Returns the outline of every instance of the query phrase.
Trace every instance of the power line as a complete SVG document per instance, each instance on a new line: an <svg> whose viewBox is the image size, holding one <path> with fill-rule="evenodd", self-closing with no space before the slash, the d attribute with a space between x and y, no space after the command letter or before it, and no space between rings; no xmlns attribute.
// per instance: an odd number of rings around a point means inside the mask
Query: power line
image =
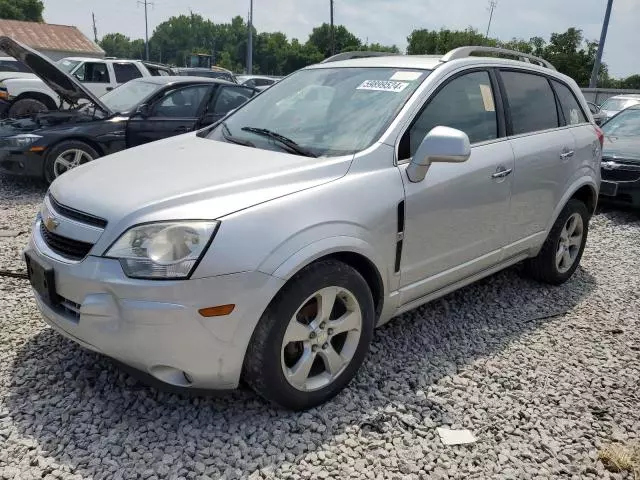
<svg viewBox="0 0 640 480"><path fill-rule="evenodd" d="M497 6L497 0L490 0L489 2L489 6L490 14L487 28L485 37L488 38L493 16L494 10Z"/></svg>
<svg viewBox="0 0 640 480"><path fill-rule="evenodd" d="M598 48L589 84L589 88L597 88L597 83L605 42L609 23L613 0L608 0L605 16L602 27L600 40L598 46Z"/></svg>
<svg viewBox="0 0 640 480"><path fill-rule="evenodd" d="M149 48L148 25L148 5L155 5L148 0L137 0L137 5L143 4L145 12L145 50L146 60L149 61Z"/></svg>

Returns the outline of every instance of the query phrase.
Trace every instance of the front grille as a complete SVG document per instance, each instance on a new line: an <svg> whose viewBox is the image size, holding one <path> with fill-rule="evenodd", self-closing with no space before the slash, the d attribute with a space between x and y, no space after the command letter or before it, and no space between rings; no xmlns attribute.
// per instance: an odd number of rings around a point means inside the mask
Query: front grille
<svg viewBox="0 0 640 480"><path fill-rule="evenodd" d="M621 168L614 169L610 170L602 168L601 172L601 176L603 180L615 181L620 182L632 182L640 180L640 170L634 171Z"/></svg>
<svg viewBox="0 0 640 480"><path fill-rule="evenodd" d="M76 220L82 223L102 228L104 229L107 225L107 221L101 218L64 206L57 202L53 196L49 194L49 200L54 210L65 217Z"/></svg>
<svg viewBox="0 0 640 480"><path fill-rule="evenodd" d="M81 260L85 258L93 246L92 244L64 237L49 231L44 225L44 222L40 222L40 232L44 241L51 250L64 257L74 260Z"/></svg>
<svg viewBox="0 0 640 480"><path fill-rule="evenodd" d="M80 311L81 305L63 297L59 296L60 301L59 306L68 316L76 321L78 321L80 317Z"/></svg>

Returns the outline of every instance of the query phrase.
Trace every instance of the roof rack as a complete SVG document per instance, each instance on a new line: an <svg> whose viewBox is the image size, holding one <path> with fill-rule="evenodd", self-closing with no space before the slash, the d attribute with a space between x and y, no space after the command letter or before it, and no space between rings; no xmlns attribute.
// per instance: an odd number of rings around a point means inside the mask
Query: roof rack
<svg viewBox="0 0 640 480"><path fill-rule="evenodd" d="M319 63L326 63L338 61L347 60L358 58L374 57L379 56L389 56L398 55L389 52L367 51L351 51L340 53L327 58Z"/></svg>
<svg viewBox="0 0 640 480"><path fill-rule="evenodd" d="M545 67L554 70L556 70L554 66L548 61L536 56L512 50L494 47L478 46L466 46L454 49L450 51L441 58L443 62L472 56L472 53L488 53L505 56L514 57L518 60L526 63L530 63Z"/></svg>

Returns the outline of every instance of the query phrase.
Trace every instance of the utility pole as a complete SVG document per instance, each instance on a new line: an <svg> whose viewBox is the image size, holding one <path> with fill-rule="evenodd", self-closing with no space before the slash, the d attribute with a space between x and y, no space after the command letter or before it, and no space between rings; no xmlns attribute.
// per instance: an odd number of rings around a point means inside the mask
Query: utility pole
<svg viewBox="0 0 640 480"><path fill-rule="evenodd" d="M596 56L589 84L589 88L596 88L598 79L602 56L603 52L608 28L612 6L613 0L608 0L603 24L600 39Z"/></svg>
<svg viewBox="0 0 640 480"><path fill-rule="evenodd" d="M94 40L97 45L98 42L98 34L96 24L95 14L92 11L93 28L94 36Z"/></svg>
<svg viewBox="0 0 640 480"><path fill-rule="evenodd" d="M334 0L330 0L330 42L331 56L335 55L335 40L334 17Z"/></svg>
<svg viewBox="0 0 640 480"><path fill-rule="evenodd" d="M494 11L494 10L497 6L497 0L490 0L489 2L489 6L490 14L487 28L485 37L488 38L491 24L492 22L492 18Z"/></svg>
<svg viewBox="0 0 640 480"><path fill-rule="evenodd" d="M144 5L145 15L145 50L146 60L149 61L149 50L148 27L148 5L153 5L153 3L148 0L138 0L137 2L138 4L142 4Z"/></svg>
<svg viewBox="0 0 640 480"><path fill-rule="evenodd" d="M250 75L252 74L253 52L253 37L252 33L253 27L253 0L250 0L250 4L248 24L248 34L247 57L247 67L246 65L247 74Z"/></svg>

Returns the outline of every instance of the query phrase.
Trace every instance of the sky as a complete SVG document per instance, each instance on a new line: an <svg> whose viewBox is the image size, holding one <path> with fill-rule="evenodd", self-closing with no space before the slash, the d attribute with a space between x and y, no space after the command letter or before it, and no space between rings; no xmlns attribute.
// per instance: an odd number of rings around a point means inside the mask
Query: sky
<svg viewBox="0 0 640 480"><path fill-rule="evenodd" d="M370 43L395 44L403 50L407 44L407 37L412 30L421 28L436 29L462 29L471 26L485 33L489 17L488 0L334 0L335 23L344 25L361 39ZM598 41L606 7L607 0L498 0L489 35L506 41L514 37L527 39L539 35L547 40L552 32L563 32L570 27L580 27L587 39ZM106 33L119 32L133 38L145 38L144 7L134 0L44 0L45 8L44 17L46 22L78 26L88 37L93 38L91 13L95 13L99 38ZM254 0L254 25L258 31L281 31L289 37L306 41L313 27L329 20L329 0ZM633 52L640 52L640 38L637 27L640 16L640 0L614 0L609 29L603 57L613 77L623 77L640 72L640 56ZM148 11L150 36L155 26L173 15L188 14L190 10L217 23L229 22L234 15L248 16L249 0L151 0L153 4Z"/></svg>

